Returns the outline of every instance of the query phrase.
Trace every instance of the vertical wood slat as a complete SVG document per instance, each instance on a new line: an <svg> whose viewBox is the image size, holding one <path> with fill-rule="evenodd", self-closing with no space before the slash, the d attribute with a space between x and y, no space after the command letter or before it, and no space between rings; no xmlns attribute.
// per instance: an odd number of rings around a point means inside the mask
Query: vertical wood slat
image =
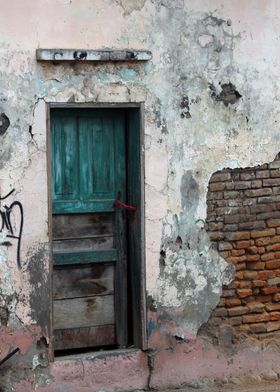
<svg viewBox="0 0 280 392"><path fill-rule="evenodd" d="M115 299L116 309L116 331L118 344L120 348L126 347L128 341L127 316L128 318L127 299L127 251L126 228L126 211L117 206L115 209L116 235L116 242L119 255L119 259L116 265L116 281L115 285L116 289ZM116 150L120 152L120 156L125 158L125 159L119 159L116 155L115 162L116 171L118 174L118 184L116 184L117 198L119 198L126 202L126 184L127 178L122 174L126 172L126 160L125 145L118 135L122 134L124 139L125 123L115 122L115 136L114 141Z"/></svg>

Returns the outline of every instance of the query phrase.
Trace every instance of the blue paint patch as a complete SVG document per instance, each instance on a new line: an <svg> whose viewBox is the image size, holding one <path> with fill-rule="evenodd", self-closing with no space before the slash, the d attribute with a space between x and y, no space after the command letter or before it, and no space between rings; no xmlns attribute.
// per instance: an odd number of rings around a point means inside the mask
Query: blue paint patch
<svg viewBox="0 0 280 392"><path fill-rule="evenodd" d="M148 325L148 336L150 336L152 332L156 329L156 326L153 320L149 320Z"/></svg>
<svg viewBox="0 0 280 392"><path fill-rule="evenodd" d="M120 70L120 74L123 81L126 81L131 80L136 78L137 74L135 70L130 68L124 68Z"/></svg>

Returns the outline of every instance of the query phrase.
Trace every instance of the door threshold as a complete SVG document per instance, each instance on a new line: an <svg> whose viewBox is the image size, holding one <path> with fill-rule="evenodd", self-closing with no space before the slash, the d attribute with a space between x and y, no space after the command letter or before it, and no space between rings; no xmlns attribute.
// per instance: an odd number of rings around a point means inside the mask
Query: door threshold
<svg viewBox="0 0 280 392"><path fill-rule="evenodd" d="M93 352L95 351L84 353L80 353L62 356L56 357L54 358L54 362L56 362L68 360L93 360L102 358L106 357L110 357L123 355L135 353L142 352L142 350L138 348L125 348L123 349L104 350Z"/></svg>

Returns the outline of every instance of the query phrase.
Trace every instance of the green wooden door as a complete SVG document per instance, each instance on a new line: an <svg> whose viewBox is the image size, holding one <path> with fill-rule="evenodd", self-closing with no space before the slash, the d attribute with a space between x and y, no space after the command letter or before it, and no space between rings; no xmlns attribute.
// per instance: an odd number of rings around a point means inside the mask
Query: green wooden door
<svg viewBox="0 0 280 392"><path fill-rule="evenodd" d="M126 238L125 213L114 205L117 198L126 203L126 127L125 112L121 110L109 109L51 109L51 157L53 236L53 259L54 269L53 278L54 350L60 350L87 347L115 345L122 347L127 345L126 250Z"/></svg>

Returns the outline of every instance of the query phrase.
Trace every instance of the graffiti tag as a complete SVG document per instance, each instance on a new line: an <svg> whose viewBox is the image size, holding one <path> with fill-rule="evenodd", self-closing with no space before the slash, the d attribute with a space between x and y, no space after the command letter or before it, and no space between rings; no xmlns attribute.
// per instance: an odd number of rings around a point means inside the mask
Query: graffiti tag
<svg viewBox="0 0 280 392"><path fill-rule="evenodd" d="M0 233L4 231L6 235L6 239L0 243L0 245L9 247L13 245L12 244L9 239L15 239L17 242L17 262L18 268L21 268L21 261L20 256L21 246L21 242L23 226L23 209L22 204L18 201L14 201L9 205L2 203L5 199L6 200L14 193L15 189L14 189L2 198L0 195ZM17 230L13 224L13 216L17 211L19 214L19 219L18 228Z"/></svg>

